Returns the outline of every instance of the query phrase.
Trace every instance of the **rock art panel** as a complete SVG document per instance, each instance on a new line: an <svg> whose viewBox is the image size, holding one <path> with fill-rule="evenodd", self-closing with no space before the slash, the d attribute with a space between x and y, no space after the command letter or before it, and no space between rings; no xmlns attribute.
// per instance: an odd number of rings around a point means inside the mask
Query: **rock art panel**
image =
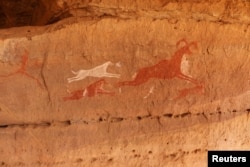
<svg viewBox="0 0 250 167"><path fill-rule="evenodd" d="M249 149L249 143L249 66L249 27L234 19L228 24L224 10L228 7L222 5L212 11L221 10L212 14L224 13L215 17L207 14L195 13L193 9L197 8L200 13L202 9L193 2L190 11L194 15L186 15L187 20L181 16L171 19L167 19L162 17L173 17L178 14L169 10L172 5L184 10L178 1L169 3L164 9L169 12L163 16L161 11L155 12L155 8L148 11L136 9L136 18L122 19L114 15L107 16L103 15L99 21L85 18L69 19L64 22L43 27L29 27L6 30L0 30L0 35L5 43L9 40L16 42L19 38L25 36L22 44L28 51L23 60L14 51L9 52L10 47L3 47L0 64L2 69L0 80L0 145L5 146L0 148L1 157L0 165L7 166L193 166L206 166L206 150L227 148L240 149ZM32 67L35 59L42 63L41 74L37 74ZM41 82L46 91L41 91L35 79ZM98 8L94 6L93 12L104 7ZM238 14L243 19L249 17ZM122 68L115 68L121 66L117 62L122 62ZM188 13L187 9L183 11L183 15ZM134 71L138 72L130 79ZM98 66L102 69L98 72ZM144 0L140 2L147 4Z"/></svg>
<svg viewBox="0 0 250 167"><path fill-rule="evenodd" d="M196 80L189 76L183 74L182 69L182 60L184 55L192 55L191 47L198 51L197 42L193 41L189 43L184 39L180 39L176 44L176 48L181 47L173 55L170 60L162 60L156 64L152 66L146 67L139 69L132 81L120 81L113 86L119 88L123 86L137 86L146 83L150 78L169 80L175 78L175 77L184 80L188 81L196 85L195 87L191 88L187 88L180 91L180 95L174 99L176 100L184 97L191 93L193 94L201 92L204 86ZM107 69L109 65L115 65L110 61L103 64L87 70L72 71L76 76L67 79L69 83L82 80L88 77L93 77L100 78L109 77L120 78L120 74L107 73ZM70 97L65 97L64 100L77 100L87 95L87 97L91 97L99 93L111 93L101 89L105 81L106 80L102 79L89 85L86 89L74 91ZM142 98L147 98L151 94L153 94L154 86L152 86L147 94ZM116 63L116 66L120 67L120 63ZM90 93L94 91L96 93ZM184 44L184 46L181 45Z"/></svg>

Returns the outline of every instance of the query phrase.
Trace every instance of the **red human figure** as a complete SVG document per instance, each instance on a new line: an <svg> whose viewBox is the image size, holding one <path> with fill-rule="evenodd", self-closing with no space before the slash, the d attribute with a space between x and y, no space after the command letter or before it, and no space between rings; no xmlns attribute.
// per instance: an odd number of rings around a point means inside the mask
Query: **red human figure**
<svg viewBox="0 0 250 167"><path fill-rule="evenodd" d="M129 85L127 86L135 86L140 85L146 82L151 78L166 79L171 79L175 77L177 77L180 79L186 80L196 84L198 84L196 80L186 75L181 72L181 62L182 58L185 54L189 55L192 54L190 47L193 46L196 50L197 48L197 44L196 42L192 42L188 43L184 38L176 43L178 47L182 42L186 44L184 46L175 52L175 53L170 60L162 60L156 64L152 66L146 67L143 68L138 71L133 81L127 81L119 82L118 84L119 88L121 86Z"/></svg>
<svg viewBox="0 0 250 167"><path fill-rule="evenodd" d="M14 72L10 73L6 75L0 75L0 77L9 77L11 76L19 73L24 75L36 81L39 86L42 87L42 85L37 78L33 77L33 76L26 72L26 68L28 60L28 53L26 49L25 52L23 56L22 57L21 63L21 67L17 70Z"/></svg>
<svg viewBox="0 0 250 167"><path fill-rule="evenodd" d="M89 97L93 97L97 95L98 94L106 94L113 95L114 93L115 92L110 92L106 90L105 91L103 87L106 82L104 79L101 79L91 84L87 87L84 89L78 90L71 92L72 95L68 97L63 97L64 101L71 100L77 100L81 99L81 98L86 96Z"/></svg>

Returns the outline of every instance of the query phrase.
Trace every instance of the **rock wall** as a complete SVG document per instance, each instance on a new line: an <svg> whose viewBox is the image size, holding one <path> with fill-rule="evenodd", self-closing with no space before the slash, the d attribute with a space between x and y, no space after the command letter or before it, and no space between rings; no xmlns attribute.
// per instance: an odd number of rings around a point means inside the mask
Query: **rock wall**
<svg viewBox="0 0 250 167"><path fill-rule="evenodd" d="M0 30L0 149L0 166L190 166L207 166L207 150L239 150L250 149L250 136L248 115L250 111L250 26L250 2L245 0L231 2L227 1L147 1L85 2L79 1L78 5L68 0L67 6L77 6L68 11L74 17L66 19L54 24L40 27L23 27Z"/></svg>

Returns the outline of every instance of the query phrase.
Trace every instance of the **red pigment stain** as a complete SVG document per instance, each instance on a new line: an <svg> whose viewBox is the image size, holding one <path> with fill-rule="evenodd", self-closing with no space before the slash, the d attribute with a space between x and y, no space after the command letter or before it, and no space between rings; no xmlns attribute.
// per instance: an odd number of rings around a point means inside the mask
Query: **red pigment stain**
<svg viewBox="0 0 250 167"><path fill-rule="evenodd" d="M8 77L12 76L16 74L22 74L28 77L29 78L30 78L36 81L38 85L42 88L42 84L40 83L38 79L26 72L26 68L28 60L28 53L26 50L24 54L22 57L21 63L21 67L17 70L14 72L10 73L6 75L0 75L0 77Z"/></svg>
<svg viewBox="0 0 250 167"><path fill-rule="evenodd" d="M77 100L81 99L81 98L86 96L89 97L93 97L97 95L98 94L105 94L114 95L114 92L110 92L106 90L103 89L103 87L106 82L104 79L101 79L91 84L84 89L78 90L71 92L72 95L68 97L63 97L64 101L71 100Z"/></svg>

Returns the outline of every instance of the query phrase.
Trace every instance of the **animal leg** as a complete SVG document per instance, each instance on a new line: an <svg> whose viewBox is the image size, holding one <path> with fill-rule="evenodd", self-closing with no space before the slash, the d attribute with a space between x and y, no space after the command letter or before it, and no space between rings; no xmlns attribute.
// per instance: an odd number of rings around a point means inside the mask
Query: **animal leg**
<svg viewBox="0 0 250 167"><path fill-rule="evenodd" d="M120 78L120 74L117 74L107 73L103 75L106 77L111 77Z"/></svg>
<svg viewBox="0 0 250 167"><path fill-rule="evenodd" d="M72 83L71 82L79 80L79 78L77 77L74 77L66 79L68 80L68 83Z"/></svg>
<svg viewBox="0 0 250 167"><path fill-rule="evenodd" d="M100 94L105 94L114 95L116 93L108 91L103 89L104 88L99 88L98 90L97 88L97 93Z"/></svg>
<svg viewBox="0 0 250 167"><path fill-rule="evenodd" d="M76 72L72 70L71 72L74 74L75 74L75 76L67 79L69 84L70 82L71 84L71 82L80 80L85 79L88 75L86 71L84 70L80 70Z"/></svg>
<svg viewBox="0 0 250 167"><path fill-rule="evenodd" d="M183 74L179 74L177 77L181 79L189 81L197 85L198 84L197 80L194 79L190 77Z"/></svg>
<svg viewBox="0 0 250 167"><path fill-rule="evenodd" d="M80 72L78 71L76 72L72 70L70 71L75 75L76 75Z"/></svg>
<svg viewBox="0 0 250 167"><path fill-rule="evenodd" d="M86 78L87 76L82 77L80 76L74 76L76 77L68 78L68 83L75 82L73 81L78 81Z"/></svg>

